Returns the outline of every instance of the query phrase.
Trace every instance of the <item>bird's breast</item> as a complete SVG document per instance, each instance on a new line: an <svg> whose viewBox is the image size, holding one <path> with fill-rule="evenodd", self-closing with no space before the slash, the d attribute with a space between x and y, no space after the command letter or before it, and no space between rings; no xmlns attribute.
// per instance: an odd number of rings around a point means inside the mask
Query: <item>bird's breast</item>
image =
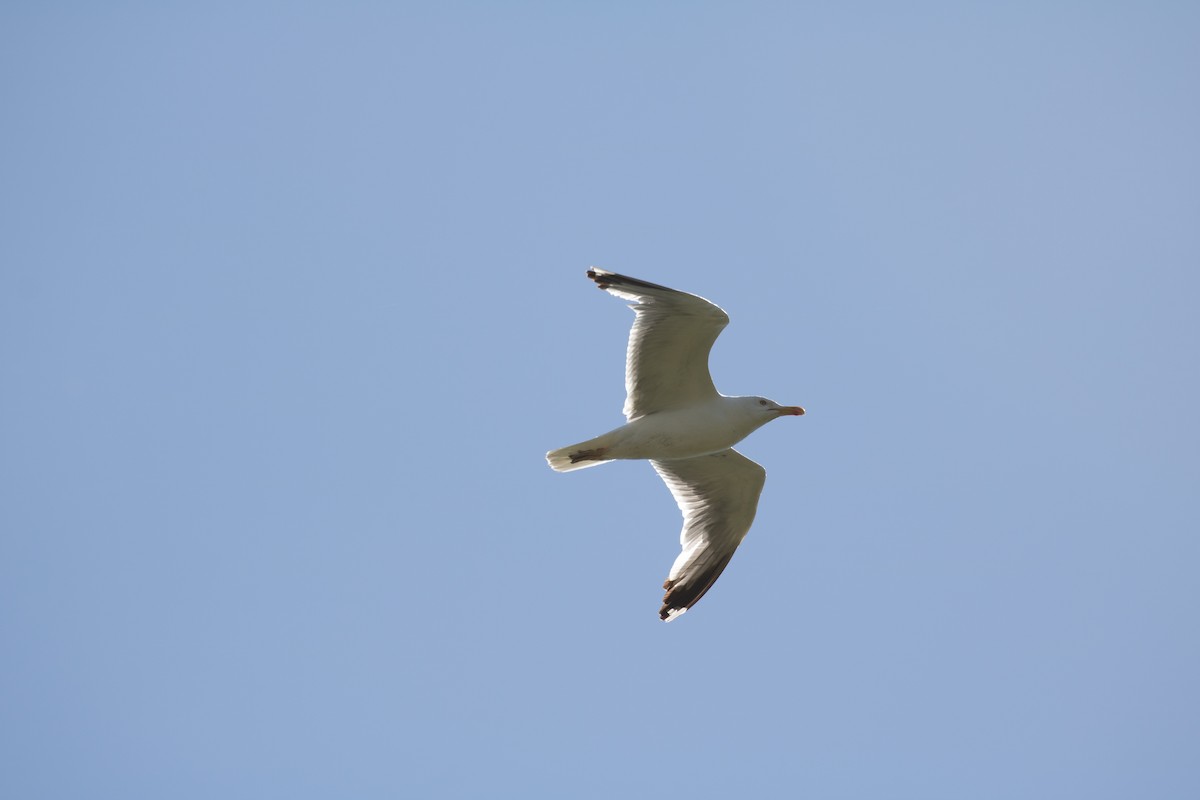
<svg viewBox="0 0 1200 800"><path fill-rule="evenodd" d="M689 458L723 450L733 446L750 432L732 423L727 414L719 407L696 407L682 410L660 412L636 419L625 426L627 435L619 446L620 458L644 458L662 460Z"/></svg>

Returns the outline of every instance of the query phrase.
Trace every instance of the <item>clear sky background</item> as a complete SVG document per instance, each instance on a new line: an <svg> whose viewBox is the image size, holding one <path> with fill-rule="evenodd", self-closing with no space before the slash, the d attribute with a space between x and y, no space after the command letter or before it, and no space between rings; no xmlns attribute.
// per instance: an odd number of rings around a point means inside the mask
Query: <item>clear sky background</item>
<svg viewBox="0 0 1200 800"><path fill-rule="evenodd" d="M1200 8L1192 3L230 3L178 4L8 4L0 14L0 636L0 796L15 798L471 797L1188 798L1200 797L1200 90ZM681 523L671 497L646 463L619 463L565 476L548 470L543 453L619 425L628 310L583 277L593 264L703 295L732 315L711 359L718 388L809 408L756 432L740 448L769 471L756 524L726 573L695 610L667 626L656 615Z"/></svg>

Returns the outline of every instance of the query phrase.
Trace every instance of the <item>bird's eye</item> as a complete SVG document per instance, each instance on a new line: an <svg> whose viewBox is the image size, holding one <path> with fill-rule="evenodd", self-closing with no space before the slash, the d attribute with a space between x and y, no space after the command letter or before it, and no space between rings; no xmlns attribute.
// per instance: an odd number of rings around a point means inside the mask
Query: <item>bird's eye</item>
<svg viewBox="0 0 1200 800"><path fill-rule="evenodd" d="M759 403L762 407L767 405L767 401L765 399L761 399L760 398Z"/></svg>

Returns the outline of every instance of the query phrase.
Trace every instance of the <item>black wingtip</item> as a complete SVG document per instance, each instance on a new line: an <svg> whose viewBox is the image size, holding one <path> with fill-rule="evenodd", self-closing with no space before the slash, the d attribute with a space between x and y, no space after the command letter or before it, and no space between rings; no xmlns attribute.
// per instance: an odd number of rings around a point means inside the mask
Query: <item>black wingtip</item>
<svg viewBox="0 0 1200 800"><path fill-rule="evenodd" d="M671 292L678 291L668 287L620 274L603 271L598 271L594 268L589 268L586 273L587 277L595 281L600 289L607 289L613 286L629 286Z"/></svg>
<svg viewBox="0 0 1200 800"><path fill-rule="evenodd" d="M691 608L708 592L729 563L734 553L730 552L689 581L665 581L663 587L666 591L660 611L660 619L668 621L673 613L677 615Z"/></svg>

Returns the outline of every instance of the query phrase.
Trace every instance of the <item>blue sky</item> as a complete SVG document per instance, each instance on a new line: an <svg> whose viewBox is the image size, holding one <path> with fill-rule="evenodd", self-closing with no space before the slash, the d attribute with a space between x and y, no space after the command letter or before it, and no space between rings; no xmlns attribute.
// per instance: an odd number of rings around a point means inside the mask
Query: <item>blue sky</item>
<svg viewBox="0 0 1200 800"><path fill-rule="evenodd" d="M1192 3L837 4L729 3L157 4L10 4L0 14L0 281L0 476L1 794L7 797L455 797L1188 798L1200 795L1200 541L1197 300L1200 295L1200 11ZM623 463L563 476L547 469L543 453L619 425L628 310L583 277L591 264L704 295L733 317L711 358L718 389L808 407L752 435L740 448L769 472L756 524L723 578L694 610L668 627L657 620L661 583L678 547L678 511L648 464Z"/></svg>

